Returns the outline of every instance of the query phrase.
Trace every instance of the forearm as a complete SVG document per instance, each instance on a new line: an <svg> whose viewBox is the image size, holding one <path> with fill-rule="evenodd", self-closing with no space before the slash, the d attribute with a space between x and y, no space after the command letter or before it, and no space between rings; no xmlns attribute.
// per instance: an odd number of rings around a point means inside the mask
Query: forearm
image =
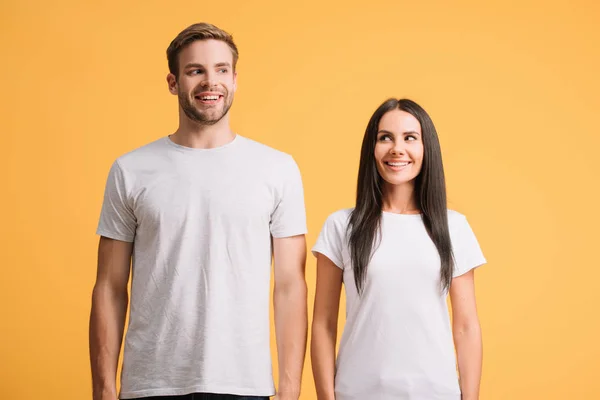
<svg viewBox="0 0 600 400"><path fill-rule="evenodd" d="M462 400L478 400L482 368L482 342L481 331L479 323L473 323L467 327L455 328L454 336L454 340L457 353L461 392L462 392Z"/></svg>
<svg viewBox="0 0 600 400"><path fill-rule="evenodd" d="M312 367L318 400L335 400L334 382L335 378L335 361L336 327L328 327L317 322L313 322L311 346L311 355Z"/></svg>
<svg viewBox="0 0 600 400"><path fill-rule="evenodd" d="M307 289L304 279L298 279L297 281L283 285L275 285L274 296L274 314L279 366L279 379L278 392L279 396L288 395L292 398L297 399L300 393L302 373L306 349L307 323Z"/></svg>
<svg viewBox="0 0 600 400"><path fill-rule="evenodd" d="M93 400L117 399L116 380L116 375L121 344L122 340L128 301L127 292L117 293L106 285L97 285L94 289L92 299L92 307L90 319L89 341L93 388Z"/></svg>

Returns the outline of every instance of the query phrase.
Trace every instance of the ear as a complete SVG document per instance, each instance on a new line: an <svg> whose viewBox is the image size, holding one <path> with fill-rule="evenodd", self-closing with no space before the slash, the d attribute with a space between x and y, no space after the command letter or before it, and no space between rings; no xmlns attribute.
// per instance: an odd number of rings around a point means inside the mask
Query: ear
<svg viewBox="0 0 600 400"><path fill-rule="evenodd" d="M233 75L233 93L234 91L234 94L237 89L237 72L234 72Z"/></svg>
<svg viewBox="0 0 600 400"><path fill-rule="evenodd" d="M174 95L177 95L177 79L174 74L170 73L169 73L166 78L168 85L169 92Z"/></svg>

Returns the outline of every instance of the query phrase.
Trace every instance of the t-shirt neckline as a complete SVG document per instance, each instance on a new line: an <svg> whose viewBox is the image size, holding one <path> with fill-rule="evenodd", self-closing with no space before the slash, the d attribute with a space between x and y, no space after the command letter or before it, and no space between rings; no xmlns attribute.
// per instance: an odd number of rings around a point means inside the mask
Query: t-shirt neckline
<svg viewBox="0 0 600 400"><path fill-rule="evenodd" d="M181 145L176 143L171 139L171 135L168 135L163 138L166 143L171 147L175 148L179 150L188 152L193 153L201 153L205 154L223 151L232 147L233 147L240 141L241 135L234 133L234 138L229 142L223 145L217 147L211 148L194 148L186 146Z"/></svg>

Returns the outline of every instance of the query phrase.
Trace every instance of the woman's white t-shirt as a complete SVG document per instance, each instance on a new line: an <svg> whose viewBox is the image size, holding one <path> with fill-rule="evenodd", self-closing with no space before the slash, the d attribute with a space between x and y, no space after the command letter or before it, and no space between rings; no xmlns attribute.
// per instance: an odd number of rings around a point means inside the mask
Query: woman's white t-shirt
<svg viewBox="0 0 600 400"><path fill-rule="evenodd" d="M323 254L343 270L343 278L346 294L346 322L336 363L335 392L337 400L461 400L452 334L446 299L447 293L442 291L440 283L440 260L437 249L427 233L421 215L398 214L387 212L382 213L380 244L375 250L368 268L363 294L358 295L351 266L347 235L348 221L352 208L336 212L329 216L312 251ZM465 216L449 209L448 214L450 234L455 260L455 278L486 262L476 238Z"/></svg>

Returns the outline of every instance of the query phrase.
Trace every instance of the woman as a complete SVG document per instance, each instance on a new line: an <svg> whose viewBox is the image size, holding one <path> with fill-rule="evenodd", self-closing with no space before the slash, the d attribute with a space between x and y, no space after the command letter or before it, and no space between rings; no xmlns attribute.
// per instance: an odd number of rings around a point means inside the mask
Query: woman
<svg viewBox="0 0 600 400"><path fill-rule="evenodd" d="M328 218L313 250L317 258L317 283L312 330L312 365L319 400L414 400L463 400L478 399L482 354L481 334L476 309L473 269L487 262L464 215L447 209L445 183L440 146L435 128L428 114L414 101L390 99L383 103L372 116L366 130L362 146L355 208L336 212ZM337 360L335 356L339 302L342 283L346 286L347 318ZM451 328L446 299L449 293L452 305L453 323ZM456 370L457 361L460 383Z"/></svg>

